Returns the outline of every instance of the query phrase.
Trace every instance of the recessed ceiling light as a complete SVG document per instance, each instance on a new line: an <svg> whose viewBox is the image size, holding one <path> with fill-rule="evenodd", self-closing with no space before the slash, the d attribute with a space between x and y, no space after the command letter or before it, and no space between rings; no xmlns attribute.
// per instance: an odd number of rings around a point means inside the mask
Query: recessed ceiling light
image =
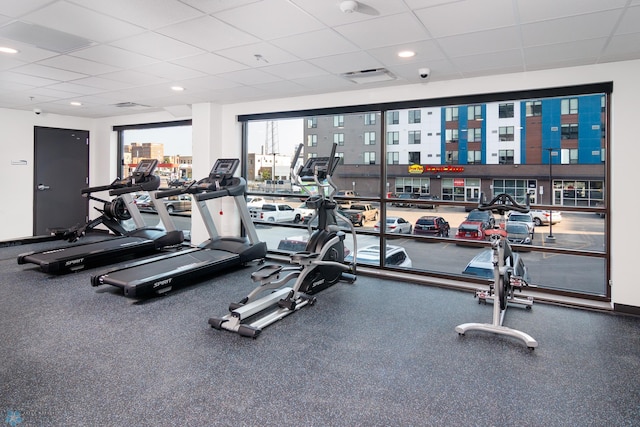
<svg viewBox="0 0 640 427"><path fill-rule="evenodd" d="M0 52L5 53L13 54L18 53L18 50L8 47L0 47Z"/></svg>
<svg viewBox="0 0 640 427"><path fill-rule="evenodd" d="M410 58L416 55L414 51L402 51L398 53L398 56L402 58Z"/></svg>
<svg viewBox="0 0 640 427"><path fill-rule="evenodd" d="M69 105L76 106L82 106L82 103L77 101L73 101L69 103L71 104Z"/></svg>
<svg viewBox="0 0 640 427"><path fill-rule="evenodd" d="M173 86L170 88L174 91L184 91L185 89L184 87L178 86Z"/></svg>

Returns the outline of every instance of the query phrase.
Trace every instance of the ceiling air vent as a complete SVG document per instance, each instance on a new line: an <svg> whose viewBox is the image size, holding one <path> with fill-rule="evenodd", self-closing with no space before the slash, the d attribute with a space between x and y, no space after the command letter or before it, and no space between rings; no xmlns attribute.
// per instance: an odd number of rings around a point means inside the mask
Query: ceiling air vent
<svg viewBox="0 0 640 427"><path fill-rule="evenodd" d="M341 76L355 83L360 84L372 83L388 81L394 80L397 78L390 71L384 68L379 68L375 69L371 69L358 71L349 72L341 74Z"/></svg>
<svg viewBox="0 0 640 427"><path fill-rule="evenodd" d="M144 108L150 108L150 106L149 105L145 105L132 102L123 102L119 103L113 105L116 107L121 108L134 108L132 109L139 108L137 109Z"/></svg>

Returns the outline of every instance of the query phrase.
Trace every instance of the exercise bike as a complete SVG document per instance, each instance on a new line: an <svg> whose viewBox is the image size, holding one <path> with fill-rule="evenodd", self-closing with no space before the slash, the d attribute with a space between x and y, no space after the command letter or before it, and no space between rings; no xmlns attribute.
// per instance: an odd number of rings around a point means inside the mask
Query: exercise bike
<svg viewBox="0 0 640 427"><path fill-rule="evenodd" d="M469 330L478 330L515 337L523 341L531 351L539 345L536 340L524 332L503 326L506 310L509 304L517 304L524 305L526 309L531 309L533 302L532 298L519 298L515 296L515 291L531 286L525 278L514 274L514 256L508 240L506 230L500 227L487 231L490 238L494 271L494 279L488 290L477 290L475 295L480 302L493 301L493 320L492 324L478 323L467 323L459 325L454 329L462 336ZM482 203L483 197L481 193L478 209L497 211L501 216L500 225L504 224L504 215L506 211L529 212L529 195L527 195L526 206L520 205L509 195L504 193L498 195L487 204Z"/></svg>
<svg viewBox="0 0 640 427"><path fill-rule="evenodd" d="M331 178L339 159L335 157L336 144L334 144L330 156L309 158L296 173L295 166L302 149L302 144L298 147L291 166L291 175L295 183L306 189L301 181L314 181L319 190L318 194L310 196L305 203L316 210L309 222L308 228L311 233L313 220L318 219L317 229L311 234L304 251L295 253L290 256L290 266L265 264L251 275L252 280L259 285L242 300L229 306L230 313L221 317L211 317L208 322L212 328L236 332L242 336L256 338L266 326L270 325L307 305L313 305L316 301L315 294L340 281L351 283L356 281L356 271L355 260L350 264L345 264L345 249L344 242L346 234L338 228L338 219L349 225L353 237L354 251L356 251L356 236L355 229L349 220L337 212L333 197L337 189ZM326 189L330 189L328 197L324 195ZM293 280L293 286L283 286Z"/></svg>

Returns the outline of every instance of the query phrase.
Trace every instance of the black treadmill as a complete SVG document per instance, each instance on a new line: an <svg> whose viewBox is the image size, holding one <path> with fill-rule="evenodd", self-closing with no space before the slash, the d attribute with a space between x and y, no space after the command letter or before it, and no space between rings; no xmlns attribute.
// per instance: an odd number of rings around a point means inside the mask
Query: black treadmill
<svg viewBox="0 0 640 427"><path fill-rule="evenodd" d="M192 284L200 279L213 276L226 269L266 258L267 244L259 241L255 227L250 217L245 198L246 182L243 178L232 177L239 164L239 159L218 159L207 177L186 187L157 192L154 197L161 198L179 194L191 194L205 225L210 238L198 246L172 253L137 262L123 268L115 268L90 277L92 286L110 285L123 289L124 295L133 298L141 298L163 294L184 285ZM225 197L233 197L247 237L223 237L219 236L206 201Z"/></svg>
<svg viewBox="0 0 640 427"><path fill-rule="evenodd" d="M124 179L118 179L106 186L91 187L82 190L82 196L92 198L91 193L103 191L109 191L109 196L116 196L122 199L135 225L134 229L126 232L121 236L89 243L71 245L43 251L20 254L17 260L19 265L29 263L38 265L42 271L52 274L63 274L87 268L105 265L128 259L149 255L167 247L181 244L184 239L182 231L176 230L163 202L153 203L165 228L146 227L144 220L133 200L132 194L141 191L146 191L153 197L160 184L160 178L153 174L158 163L157 159L145 159L140 161L131 176Z"/></svg>

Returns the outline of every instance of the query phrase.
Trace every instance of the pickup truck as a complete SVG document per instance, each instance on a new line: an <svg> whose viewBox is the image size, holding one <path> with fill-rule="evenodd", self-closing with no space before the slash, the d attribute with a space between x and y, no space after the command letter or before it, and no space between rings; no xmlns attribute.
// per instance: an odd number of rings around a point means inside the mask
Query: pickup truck
<svg viewBox="0 0 640 427"><path fill-rule="evenodd" d="M374 207L370 204L360 203L352 203L348 209L343 210L343 214L349 218L351 222L354 226L362 226L367 221L377 221L378 217L378 209Z"/></svg>
<svg viewBox="0 0 640 427"><path fill-rule="evenodd" d="M264 203L261 208L254 208L250 209L250 213L252 221L261 221L275 223L287 222L294 221L296 217L296 210L287 204L281 203Z"/></svg>

